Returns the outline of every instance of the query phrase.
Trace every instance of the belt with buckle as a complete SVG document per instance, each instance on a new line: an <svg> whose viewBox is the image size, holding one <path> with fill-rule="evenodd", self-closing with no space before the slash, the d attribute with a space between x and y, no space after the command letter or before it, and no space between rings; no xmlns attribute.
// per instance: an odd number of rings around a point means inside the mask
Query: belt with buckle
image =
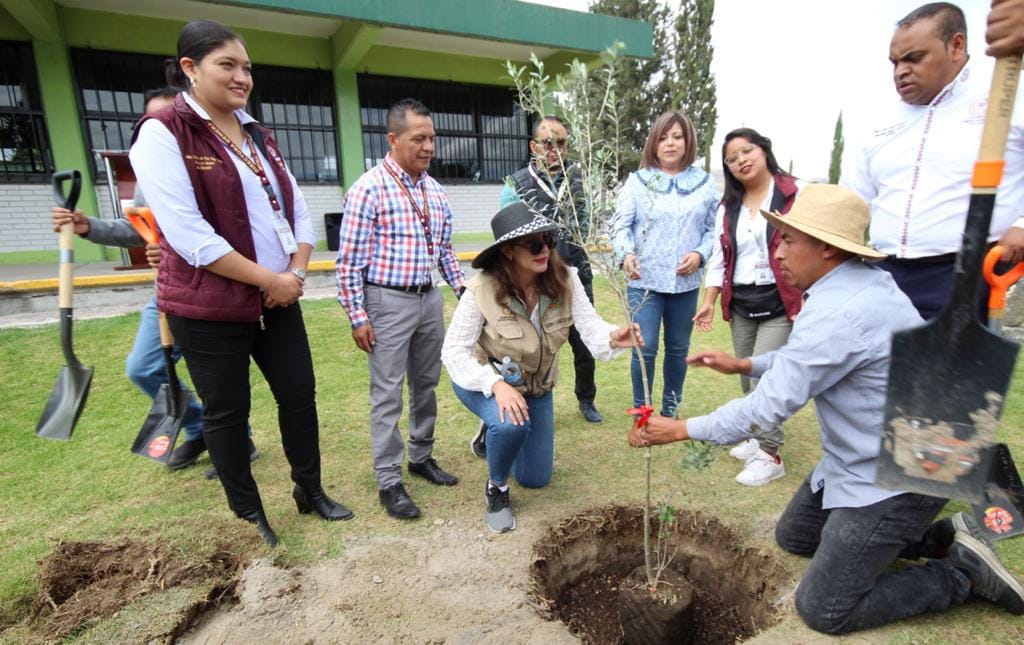
<svg viewBox="0 0 1024 645"><path fill-rule="evenodd" d="M371 286L408 293L417 294L417 295L427 293L433 288L433 284L429 283L421 285L406 286L388 285L375 283L370 281L366 281L365 284Z"/></svg>

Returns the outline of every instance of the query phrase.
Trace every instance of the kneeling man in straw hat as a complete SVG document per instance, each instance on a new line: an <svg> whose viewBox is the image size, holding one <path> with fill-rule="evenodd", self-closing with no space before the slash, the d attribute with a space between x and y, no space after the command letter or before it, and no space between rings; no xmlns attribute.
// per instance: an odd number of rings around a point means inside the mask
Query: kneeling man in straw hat
<svg viewBox="0 0 1024 645"><path fill-rule="evenodd" d="M762 213L781 233L782 241L776 252L785 279L804 292L804 304L787 343L776 351L740 360L717 350L690 355L689 364L708 367L725 374L742 374L761 379L757 388L744 398L730 402L708 415L683 420L655 417L630 433L630 444L637 447L693 439L729 445L750 437L745 429L778 425L814 398L824 456L797 489L779 521L775 538L783 550L812 559L796 591L796 609L807 624L815 630L838 634L874 627L921 613L943 610L974 596L996 603L1013 614L1024 614L1024 590L1003 565L968 513L933 522L947 500L881 489L873 485L879 449L893 332L922 323L917 311L888 273L867 263L885 257L863 243L870 216L867 204L845 187L813 184L801 191L788 214ZM922 565L887 570L897 558L926 559Z"/></svg>

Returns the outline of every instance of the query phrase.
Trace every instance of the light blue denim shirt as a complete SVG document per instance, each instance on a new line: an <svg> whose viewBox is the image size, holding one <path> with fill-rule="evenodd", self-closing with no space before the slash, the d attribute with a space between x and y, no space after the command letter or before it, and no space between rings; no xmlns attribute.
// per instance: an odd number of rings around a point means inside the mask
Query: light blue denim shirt
<svg viewBox="0 0 1024 645"><path fill-rule="evenodd" d="M618 264L629 253L634 253L640 261L640 279L629 281L629 286L664 293L681 293L700 288L702 270L687 276L676 275L675 271L680 260L689 252L696 251L701 257L703 267L711 253L716 212L721 196L711 176L701 169L692 166L672 177L657 169L642 169L629 176L617 199L616 212L610 223L609 233Z"/></svg>
<svg viewBox="0 0 1024 645"><path fill-rule="evenodd" d="M688 420L688 431L691 438L727 444L748 438L750 426L770 427L790 417L814 398L824 454L811 475L811 488L814 493L824 487L823 508L864 507L900 494L874 486L884 412L892 333L923 323L907 296L900 291L889 274L853 258L826 274L806 291L806 301L795 322L787 343L776 351L753 357L750 377L761 378L756 389L746 397L732 401L708 415Z"/></svg>

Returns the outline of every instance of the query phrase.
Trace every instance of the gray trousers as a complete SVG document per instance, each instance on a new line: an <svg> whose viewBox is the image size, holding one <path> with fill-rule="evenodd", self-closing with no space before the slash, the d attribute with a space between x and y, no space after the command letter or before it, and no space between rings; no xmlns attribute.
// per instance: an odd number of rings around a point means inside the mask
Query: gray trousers
<svg viewBox="0 0 1024 645"><path fill-rule="evenodd" d="M733 342L736 358L744 358L758 355L778 349L786 343L793 325L785 315L765 320L749 319L738 315L733 311L730 323ZM783 426L779 424L770 428L752 427L751 431L761 444L762 449L771 454L776 454L784 442ZM740 383L744 395L748 394L757 386L757 380L741 374Z"/></svg>
<svg viewBox="0 0 1024 645"><path fill-rule="evenodd" d="M403 409L403 385L408 375L409 402L408 425L408 449L410 462L421 462L431 457L437 408L435 391L440 375L440 353L444 338L443 298L438 287L419 295L367 285L364 289L366 311L377 342L368 357L370 377L370 427L375 474L379 488L384 489L401 482L405 445L398 425Z"/></svg>

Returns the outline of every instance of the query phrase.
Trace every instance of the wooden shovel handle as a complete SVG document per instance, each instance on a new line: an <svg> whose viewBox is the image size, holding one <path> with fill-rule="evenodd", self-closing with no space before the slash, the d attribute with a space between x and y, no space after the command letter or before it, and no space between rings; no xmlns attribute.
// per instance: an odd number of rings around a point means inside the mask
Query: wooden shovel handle
<svg viewBox="0 0 1024 645"><path fill-rule="evenodd" d="M60 309L70 309L73 305L73 296L74 244L74 225L71 221L61 226L59 237L59 250L60 258L59 263L58 304Z"/></svg>
<svg viewBox="0 0 1024 645"><path fill-rule="evenodd" d="M171 347L174 343L174 339L168 324L165 313L161 311L158 314L159 328L161 343L162 347Z"/></svg>
<svg viewBox="0 0 1024 645"><path fill-rule="evenodd" d="M995 192L1001 180L1004 163L1003 159L1018 87L1022 64L1022 57L1007 57L996 60L988 102L979 155L975 166L972 185L977 193Z"/></svg>

